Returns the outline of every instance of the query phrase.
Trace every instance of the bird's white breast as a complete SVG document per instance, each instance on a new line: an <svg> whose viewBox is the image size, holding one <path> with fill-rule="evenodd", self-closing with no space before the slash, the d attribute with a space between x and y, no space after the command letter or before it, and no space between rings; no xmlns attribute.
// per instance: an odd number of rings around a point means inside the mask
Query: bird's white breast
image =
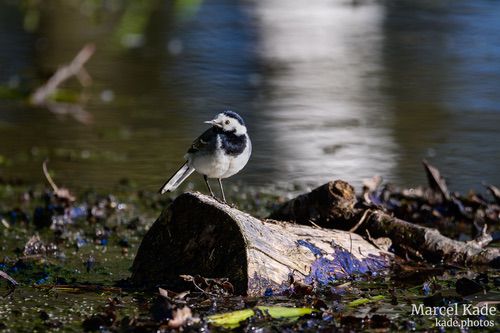
<svg viewBox="0 0 500 333"><path fill-rule="evenodd" d="M246 137L246 146L244 150L240 155L236 156L230 156L229 159L229 164L227 170L223 175L221 178L227 178L237 173L244 168L248 161L250 157L252 148L250 139L247 134Z"/></svg>
<svg viewBox="0 0 500 333"><path fill-rule="evenodd" d="M189 163L197 172L210 178L227 178L239 172L247 163L250 157L252 148L250 140L247 134L246 146L243 152L236 156L227 155L222 148L222 144L220 136L217 137L216 146L217 148L214 154L198 154L194 155L188 154L187 156Z"/></svg>

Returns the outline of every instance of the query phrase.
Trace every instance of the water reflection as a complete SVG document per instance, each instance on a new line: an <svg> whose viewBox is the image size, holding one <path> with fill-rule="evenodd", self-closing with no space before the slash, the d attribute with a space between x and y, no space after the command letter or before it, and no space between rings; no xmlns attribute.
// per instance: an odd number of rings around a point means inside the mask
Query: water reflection
<svg viewBox="0 0 500 333"><path fill-rule="evenodd" d="M460 1L451 5L447 2L432 2L396 1L388 3L384 24L384 62L387 94L390 98L387 108L394 116L394 123L391 127L395 140L399 144L397 159L398 163L397 178L416 183L423 181L423 176L415 165L418 158L426 157L441 167L454 189L480 188L481 181L500 183L499 165L500 156L498 123L500 119L500 95L492 93L500 88L500 64L496 61L500 56L500 49L494 40L500 38L500 7L489 1L468 2Z"/></svg>
<svg viewBox="0 0 500 333"><path fill-rule="evenodd" d="M385 109L385 97L380 94L382 23L385 11L382 5L372 2L362 5L351 5L336 1L316 1L312 3L301 1L288 1L285 7L281 1L256 2L255 14L259 38L258 50L263 62L273 68L264 78L266 90L270 91L258 107L266 110L259 125L261 131L273 133L273 146L267 147L262 143L260 149L266 153L254 157L257 164L274 163L273 168L282 170L279 180L314 184L336 178L346 179L357 184L363 179L378 174L391 175L396 163L393 158L394 146L388 129L390 116Z"/></svg>
<svg viewBox="0 0 500 333"><path fill-rule="evenodd" d="M178 167L186 148L205 127L204 122L222 109L231 108L245 116L254 144L254 155L247 167L235 180L260 186L290 183L312 185L334 178L342 178L359 185L362 179L377 174L403 185L425 182L419 160L425 157L436 163L452 180L453 189L464 190L484 180L500 184L498 133L500 97L497 93L500 76L500 50L495 41L500 35L499 8L489 1L464 2L451 6L445 2L385 1L350 2L332 0L304 1L253 1L207 0L195 9L180 8L179 3L150 0L127 8L99 8L94 12L77 5L78 1L56 6L41 6L39 24L32 33L24 31L25 17L17 4L0 2L0 85L32 86L69 59L88 41L96 42L97 52L87 67L94 79L86 107L94 116L94 124L86 127L69 118L59 118L42 109L33 109L15 100L0 100L0 177L21 177L29 181L42 181L41 162L48 155L59 182L74 186L107 189L126 177L143 188L154 190Z"/></svg>

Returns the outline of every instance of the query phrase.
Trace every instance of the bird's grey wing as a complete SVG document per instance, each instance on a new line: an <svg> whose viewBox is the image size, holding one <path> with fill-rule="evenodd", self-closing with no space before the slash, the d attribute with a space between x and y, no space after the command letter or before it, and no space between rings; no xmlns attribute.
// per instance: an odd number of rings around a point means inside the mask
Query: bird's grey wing
<svg viewBox="0 0 500 333"><path fill-rule="evenodd" d="M194 141L191 146L186 153L190 154L208 151L215 149L217 137L217 133L212 129L214 128L209 128Z"/></svg>

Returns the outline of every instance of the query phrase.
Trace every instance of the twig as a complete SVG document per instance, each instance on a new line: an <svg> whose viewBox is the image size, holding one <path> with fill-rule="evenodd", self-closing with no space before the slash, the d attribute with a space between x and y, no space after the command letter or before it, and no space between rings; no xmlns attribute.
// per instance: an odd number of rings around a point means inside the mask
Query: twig
<svg viewBox="0 0 500 333"><path fill-rule="evenodd" d="M367 240L376 247L384 251L388 251L392 244L392 242L390 239L390 238L385 237L381 237L377 239L372 238L372 237L368 229L365 230L367 236Z"/></svg>
<svg viewBox="0 0 500 333"><path fill-rule="evenodd" d="M92 114L85 110L82 105L69 103L56 102L47 100L43 105L51 112L57 115L69 115L79 122L87 125L92 123Z"/></svg>
<svg viewBox="0 0 500 333"><path fill-rule="evenodd" d="M73 292L93 291L98 292L112 292L121 293L122 289L118 287L109 287L97 285L36 285L33 287L40 289L45 289L62 291Z"/></svg>
<svg viewBox="0 0 500 333"><path fill-rule="evenodd" d="M218 295L205 290L198 285L195 280L195 277L194 277L190 275L180 275L181 278L188 282L192 282L196 289L197 289L204 294L211 296L218 296Z"/></svg>
<svg viewBox="0 0 500 333"><path fill-rule="evenodd" d="M486 247L489 243L493 241L493 238L491 234L487 232L487 225L485 224L482 229L480 235L473 240L472 241L468 241L467 243L475 245L482 248Z"/></svg>
<svg viewBox="0 0 500 333"><path fill-rule="evenodd" d="M39 259L44 258L47 256L43 254L34 254L32 255L27 255L19 257L18 258L17 260L26 260Z"/></svg>
<svg viewBox="0 0 500 333"><path fill-rule="evenodd" d="M312 225L317 228L321 228L322 227L317 224L311 219L309 219L309 223Z"/></svg>
<svg viewBox="0 0 500 333"><path fill-rule="evenodd" d="M50 175L48 171L47 166L48 159L45 159L42 165L43 172L48 182L52 188L53 192L56 192L56 194L59 190L58 186L55 183Z"/></svg>
<svg viewBox="0 0 500 333"><path fill-rule="evenodd" d="M349 231L351 232L355 232L364 222L365 221L368 214L372 212L370 209L366 209L361 218Z"/></svg>
<svg viewBox="0 0 500 333"><path fill-rule="evenodd" d="M350 242L350 246L349 253L353 254L352 253L352 236L350 232L349 234Z"/></svg>
<svg viewBox="0 0 500 333"><path fill-rule="evenodd" d="M18 284L18 282L11 277L6 273L5 272L0 270L0 277L1 277L7 280L13 284L11 285L17 286Z"/></svg>
<svg viewBox="0 0 500 333"><path fill-rule="evenodd" d="M76 200L76 198L71 194L69 190L65 188L61 188L56 185L49 173L46 165L48 161L48 159L47 159L43 162L42 166L43 172L53 191L56 196L60 199L68 200L68 201L72 202Z"/></svg>
<svg viewBox="0 0 500 333"><path fill-rule="evenodd" d="M76 76L79 80L82 86L88 86L92 81L90 76L83 68L84 64L88 61L95 51L95 44L86 44L75 57L70 64L60 67L48 81L33 93L30 99L31 103L35 105L43 105L47 99L57 88L61 84L72 76Z"/></svg>

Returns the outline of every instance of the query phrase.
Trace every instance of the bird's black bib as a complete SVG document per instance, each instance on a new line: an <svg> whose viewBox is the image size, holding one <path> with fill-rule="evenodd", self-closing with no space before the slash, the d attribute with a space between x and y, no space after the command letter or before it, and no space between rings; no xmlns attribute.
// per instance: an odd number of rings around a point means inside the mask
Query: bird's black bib
<svg viewBox="0 0 500 333"><path fill-rule="evenodd" d="M246 135L236 135L235 133L225 132L220 131L219 135L221 139L221 147L225 153L232 156L236 156L242 153L245 149L247 144L247 140Z"/></svg>

